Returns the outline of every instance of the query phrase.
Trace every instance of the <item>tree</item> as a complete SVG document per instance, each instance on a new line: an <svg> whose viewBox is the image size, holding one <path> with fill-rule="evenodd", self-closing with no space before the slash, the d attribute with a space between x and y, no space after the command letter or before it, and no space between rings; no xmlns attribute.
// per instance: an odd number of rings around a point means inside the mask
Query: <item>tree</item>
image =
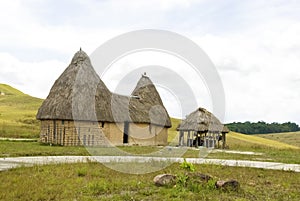
<svg viewBox="0 0 300 201"><path fill-rule="evenodd" d="M235 122L227 124L227 127L232 131L248 134L257 134L272 133L287 132L291 132L300 131L300 127L296 123L290 122L283 123L281 124L276 122L270 123L270 124L263 121L253 122L247 121L243 123L239 122Z"/></svg>

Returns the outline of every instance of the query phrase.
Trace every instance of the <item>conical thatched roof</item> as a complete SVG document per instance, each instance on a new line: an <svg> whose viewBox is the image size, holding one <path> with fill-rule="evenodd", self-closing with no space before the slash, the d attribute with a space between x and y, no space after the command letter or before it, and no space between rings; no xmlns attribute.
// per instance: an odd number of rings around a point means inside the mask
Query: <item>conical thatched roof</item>
<svg viewBox="0 0 300 201"><path fill-rule="evenodd" d="M137 95L131 97L115 94L109 91L109 90L102 81L93 68L89 58L87 54L80 50L74 56L70 64L62 74L55 82L48 96L40 107L37 115L37 119L70 120L100 121L109 122L123 122L125 121L139 123L151 123L167 127L171 127L170 119L155 87L148 77L142 76L133 93Z"/></svg>
<svg viewBox="0 0 300 201"><path fill-rule="evenodd" d="M154 124L159 124L163 123L167 127L171 127L171 122L168 113L165 108L158 92L149 77L144 74L140 79L137 84L131 95L131 97L129 105L130 111L136 111L130 113L130 116L133 121L136 122L142 121L144 123L150 122Z"/></svg>
<svg viewBox="0 0 300 201"><path fill-rule="evenodd" d="M95 119L96 117L94 110L96 104L90 105L97 100L101 100L102 104L97 105L99 113L99 119L107 120L111 118L107 109L109 102L110 101L106 99L110 97L110 92L94 70L87 54L82 51L78 51L74 56L70 64L57 80L55 82L51 89L49 94L39 109L37 116L38 119L81 120L86 120ZM76 101L81 104L75 104ZM95 93L100 91L102 93ZM96 97L93 95L96 94Z"/></svg>
<svg viewBox="0 0 300 201"><path fill-rule="evenodd" d="M221 123L212 113L203 108L198 108L198 109L187 116L185 120L183 120L181 124L178 126L177 130L188 131L213 132L229 132L228 128Z"/></svg>

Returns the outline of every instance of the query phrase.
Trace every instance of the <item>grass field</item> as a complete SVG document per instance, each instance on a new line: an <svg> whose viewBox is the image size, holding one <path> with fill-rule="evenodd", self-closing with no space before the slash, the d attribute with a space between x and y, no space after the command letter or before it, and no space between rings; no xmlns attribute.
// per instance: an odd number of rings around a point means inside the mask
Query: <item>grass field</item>
<svg viewBox="0 0 300 201"><path fill-rule="evenodd" d="M290 132L286 133L280 133L262 134L256 134L255 136L263 138L277 141L281 142L295 146L299 147L300 149L300 132Z"/></svg>
<svg viewBox="0 0 300 201"><path fill-rule="evenodd" d="M35 116L39 107L42 103L42 99L35 98L25 94L20 91L9 86L4 84L0 84L0 91L6 94L4 95L0 95L0 137L7 137L16 138L20 137L25 138L37 138L39 134L39 121L36 120Z"/></svg>
<svg viewBox="0 0 300 201"><path fill-rule="evenodd" d="M122 173L106 168L104 165L96 163L89 163L85 164L80 163L76 164L65 164L25 167L14 169L4 172L0 172L0 200L64 200L170 200L238 200L242 201L251 200L300 200L300 178L297 173L290 172L245 168L227 167L212 165L195 165L196 171L213 176L213 181L207 184L199 183L193 183L188 180L184 182L186 170L181 169L179 164L174 164L165 169L158 172L140 175L130 175ZM177 175L177 182L176 186L166 187L156 187L153 183L154 176L161 173L169 173ZM219 190L214 187L214 181L219 180L237 179L240 183L240 188L237 192L233 191L223 191Z"/></svg>
<svg viewBox="0 0 300 201"><path fill-rule="evenodd" d="M34 156L45 156L50 155L54 156L61 155L101 155L105 156L118 155L151 155L160 156L158 152L162 150L162 147L150 146L144 147L136 146L132 146L116 147L119 149L124 151L124 154L119 151L117 153L115 149L103 148L89 148L89 152L85 147L72 147L56 146L42 145L37 142L26 142L4 141L0 141L0 157ZM227 159L244 160L267 161L289 163L293 163L300 164L300 149L281 149L260 145L259 147L254 143L252 147L251 144L242 145L246 143L235 140L234 142L244 151L252 151L261 153L261 155L252 155L234 154L218 152L217 153L211 152L205 158ZM183 153L182 157L191 158L198 158L200 155L200 151L195 149L189 149L185 151L175 149L171 151L164 152L163 156L172 157L177 157L181 156L180 153Z"/></svg>

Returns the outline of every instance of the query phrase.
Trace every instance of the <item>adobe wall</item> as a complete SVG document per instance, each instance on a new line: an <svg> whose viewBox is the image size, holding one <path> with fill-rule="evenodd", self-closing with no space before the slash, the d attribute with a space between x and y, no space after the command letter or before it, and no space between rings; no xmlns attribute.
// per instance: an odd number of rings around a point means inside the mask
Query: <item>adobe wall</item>
<svg viewBox="0 0 300 201"><path fill-rule="evenodd" d="M76 124L74 121L52 120L42 120L41 123L40 141L44 143L56 144L60 145L69 146L78 146L82 145L89 146L96 146L101 145L101 146L110 144L115 145L123 145L123 139L124 123L91 122L85 121L76 121ZM167 128L159 126L146 124L137 124L129 123L129 130L128 145L139 145L143 146L154 145L167 145Z"/></svg>
<svg viewBox="0 0 300 201"><path fill-rule="evenodd" d="M132 145L139 145L143 146L156 145L167 145L167 139L168 137L167 128L162 127L160 126L145 124L130 123L129 126L129 144Z"/></svg>

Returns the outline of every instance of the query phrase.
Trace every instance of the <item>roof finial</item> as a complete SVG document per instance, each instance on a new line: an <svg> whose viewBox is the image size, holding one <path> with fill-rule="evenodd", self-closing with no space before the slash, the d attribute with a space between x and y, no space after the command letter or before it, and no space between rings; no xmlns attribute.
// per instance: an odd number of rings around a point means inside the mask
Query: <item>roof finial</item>
<svg viewBox="0 0 300 201"><path fill-rule="evenodd" d="M142 77L147 77L146 73L145 71L142 75Z"/></svg>
<svg viewBox="0 0 300 201"><path fill-rule="evenodd" d="M81 47L80 46L80 51L82 51Z"/></svg>

